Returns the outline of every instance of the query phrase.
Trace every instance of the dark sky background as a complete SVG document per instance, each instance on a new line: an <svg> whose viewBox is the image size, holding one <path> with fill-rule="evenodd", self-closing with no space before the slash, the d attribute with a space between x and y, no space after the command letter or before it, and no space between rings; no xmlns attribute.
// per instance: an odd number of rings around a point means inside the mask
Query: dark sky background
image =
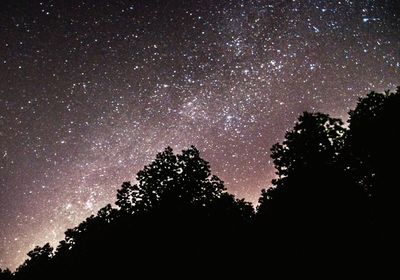
<svg viewBox="0 0 400 280"><path fill-rule="evenodd" d="M359 97L373 90L393 89L400 81L400 1L345 0L337 1L295 0L288 1L238 0L215 0L57 1L1 1L0 5L0 267L16 268L25 258L25 254L35 246L50 242L54 245L63 238L63 232L106 204L114 202L116 190L124 180L134 180L136 172L153 159L156 153L169 145L178 151L194 144L211 164L213 172L225 181L230 192L256 203L261 189L269 186L274 173L269 156L270 146L280 140L302 111L322 111L344 119Z"/></svg>

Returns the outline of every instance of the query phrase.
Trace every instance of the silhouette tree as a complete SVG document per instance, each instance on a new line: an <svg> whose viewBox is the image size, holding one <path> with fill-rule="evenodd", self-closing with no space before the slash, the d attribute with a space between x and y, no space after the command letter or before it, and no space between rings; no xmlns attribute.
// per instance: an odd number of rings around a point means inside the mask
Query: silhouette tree
<svg viewBox="0 0 400 280"><path fill-rule="evenodd" d="M339 161L339 157L344 145L345 129L341 120L332 118L325 114L307 112L300 116L293 130L286 133L283 143L273 145L271 156L277 170L278 179L273 180L274 187L262 191L257 210L257 223L264 236L276 241L268 246L281 254L287 254L300 257L311 257L315 260L319 256L328 256L341 251L347 250L349 256L363 246L363 239L359 237L368 224L366 197L365 193L347 177Z"/></svg>
<svg viewBox="0 0 400 280"><path fill-rule="evenodd" d="M245 242L250 236L250 226L254 212L252 205L227 193L222 181L217 177L212 175L209 163L200 157L199 151L194 146L175 156L171 148L167 148L156 156L156 159L137 174L137 184L123 183L117 194L116 209L109 205L99 210L97 215L92 215L76 227L66 231L64 240L60 242L54 254L48 245L36 248L28 255L32 258L25 262L17 272L17 279L29 279L33 275L39 279L54 279L54 275L61 275L65 278L90 278L127 276L132 274L132 264L140 268L134 275L144 271L146 277L153 276L158 271L153 268L163 269L165 275L177 275L185 269L198 270L216 269L225 264L242 261L240 255L246 249ZM203 265L206 263L220 264L216 267ZM37 269L46 267L45 271Z"/></svg>
<svg viewBox="0 0 400 280"><path fill-rule="evenodd" d="M120 207L121 210L127 213L132 214L135 212L135 207L139 199L140 201L141 199L139 194L139 190L137 185L132 186L130 182L124 182L121 187L122 188L117 191L117 198L116 205Z"/></svg>
<svg viewBox="0 0 400 280"><path fill-rule="evenodd" d="M321 113L303 113L292 130L286 133L283 142L273 145L271 156L276 169L277 178L272 181L274 187L262 191L256 214L252 205L244 200L237 199L226 191L223 181L212 174L209 163L202 158L194 146L177 154L169 147L157 155L154 161L137 173L136 183L124 182L117 192L116 208L109 204L74 228L68 230L54 252L49 244L35 248L28 253L29 258L17 270L14 275L8 270L0 271L0 279L57 279L151 277L162 271L164 277L181 276L187 272L222 273L227 277L228 267L250 269L275 264L294 265L306 267L311 263L313 267L326 263L335 264L334 270L340 267L338 260L349 261L352 265L356 259L371 264L375 255L381 256L388 251L376 250L380 246L391 248L397 237L398 211L397 165L392 163L400 158L398 129L400 98L400 87L396 92L372 93L360 99L355 110L350 112L349 129L345 128L342 121ZM251 257L261 251L265 257L255 259ZM373 216L373 227L371 227L371 204Z"/></svg>
<svg viewBox="0 0 400 280"><path fill-rule="evenodd" d="M5 270L0 269L0 280L9 280L13 279L13 276L10 270L9 269L5 269Z"/></svg>
<svg viewBox="0 0 400 280"><path fill-rule="evenodd" d="M398 131L398 124L400 121L400 87L398 87L396 92L387 91L383 93L370 92L366 97L360 99L355 109L350 112L349 126L350 130L347 134L346 141L346 152L344 153L347 171L357 183L368 191L372 202L375 228L379 235L378 238L381 245L388 248L392 247L391 243L396 239L399 232L399 218L400 208L398 200L399 195L398 180L398 161L400 157L400 139Z"/></svg>
<svg viewBox="0 0 400 280"><path fill-rule="evenodd" d="M124 183L119 191L118 190L116 203L121 209L130 213L148 211L160 206L162 204L173 202L175 206L193 206L195 205L205 207L216 199L220 198L225 189L221 180L216 176L211 176L209 163L201 158L197 149L193 145L192 148L184 151L178 156L174 155L172 149L168 147L163 152L158 154L155 160L138 173L137 179L138 183L132 186L129 182Z"/></svg>
<svg viewBox="0 0 400 280"><path fill-rule="evenodd" d="M17 268L18 279L40 279L44 275L48 274L50 270L51 260L53 253L53 249L48 242L43 247L37 246L34 249L27 253L29 259L26 260L21 266Z"/></svg>
<svg viewBox="0 0 400 280"><path fill-rule="evenodd" d="M320 113L311 113L305 112L300 117L293 130L286 133L285 138L282 144L277 143L271 148L273 162L277 171L278 179L273 182L275 185L279 185L284 178L297 171L305 166L314 167L322 163L326 164L330 164L334 163L341 148L343 146L345 129L341 120L339 119L330 118L329 115Z"/></svg>
<svg viewBox="0 0 400 280"><path fill-rule="evenodd" d="M158 246L157 250L162 257L160 251L169 253L173 251L178 255L181 263L186 263L184 256L200 256L208 252L214 252L214 256L210 255L209 259L219 255L215 250L218 246L227 253L228 243L223 245L220 239L212 237L221 233L228 240L237 235L229 231L240 232L244 234L244 226L249 224L254 211L251 204L236 199L227 193L222 181L216 176L212 176L209 163L201 158L198 150L193 145L190 149L184 150L182 154L174 155L172 149L168 148L157 155L155 160L138 173L137 179L138 183L132 186L129 182L123 184L117 195L117 204L123 213L134 214L131 218L146 217L141 222L141 226L150 229L147 235L159 240L160 236L152 236L152 232L159 232L161 227L166 234L165 238L171 241ZM187 252L189 247L192 252ZM170 257L164 255L165 259Z"/></svg>

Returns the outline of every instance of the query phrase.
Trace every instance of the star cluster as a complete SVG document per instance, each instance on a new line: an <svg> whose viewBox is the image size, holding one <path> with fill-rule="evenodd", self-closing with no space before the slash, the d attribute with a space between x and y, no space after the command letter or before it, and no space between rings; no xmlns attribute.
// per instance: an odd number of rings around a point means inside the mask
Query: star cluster
<svg viewBox="0 0 400 280"><path fill-rule="evenodd" d="M195 144L210 163L214 173L225 181L230 192L256 203L261 188L268 187L275 173L268 154L270 146L281 139L302 111L321 111L343 118L361 96L372 90L393 89L400 81L400 5L398 1L240 0L166 0L108 1L96 0L6 1L0 3L0 267L14 268L24 260L26 252L49 241L54 244L63 238L63 232L106 204L114 202L116 190L123 181L134 180L136 172L153 159L156 153L169 145L178 151Z"/></svg>

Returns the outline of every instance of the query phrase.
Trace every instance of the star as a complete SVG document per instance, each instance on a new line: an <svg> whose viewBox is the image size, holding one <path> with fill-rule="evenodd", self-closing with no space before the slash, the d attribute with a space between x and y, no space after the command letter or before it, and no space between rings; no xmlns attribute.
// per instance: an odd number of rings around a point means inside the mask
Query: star
<svg viewBox="0 0 400 280"><path fill-rule="evenodd" d="M49 242L55 246L63 237L64 232L115 199L116 191L124 181L134 181L136 173L155 158L155 154L169 145L177 151L195 145L210 163L212 172L223 179L229 192L256 204L262 188L270 187L275 171L268 153L273 144L283 139L285 133L303 111L319 111L345 119L360 97L372 90L381 91L395 88L400 80L400 21L396 1L370 0L333 2L304 0L292 1L229 0L225 1L121 1L105 4L90 0L83 3L67 3L57 1L28 1L2 5L2 10L7 11L0 35L0 145L2 149L0 160L0 267L14 269L24 261L26 253L35 246Z"/></svg>

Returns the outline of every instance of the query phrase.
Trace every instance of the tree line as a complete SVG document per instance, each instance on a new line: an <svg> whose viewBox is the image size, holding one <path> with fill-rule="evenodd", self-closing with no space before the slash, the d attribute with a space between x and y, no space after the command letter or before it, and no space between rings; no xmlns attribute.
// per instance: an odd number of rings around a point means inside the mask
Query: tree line
<svg viewBox="0 0 400 280"><path fill-rule="evenodd" d="M209 273L216 270L225 273L242 269L263 272L276 264L295 265L311 268L317 266L336 268L353 267L358 263L364 267L384 261L390 263L389 255L394 254L399 231L398 174L400 155L399 151L400 87L395 91L372 92L358 101L355 109L350 111L347 124L326 114L305 112L299 117L292 130L286 133L283 142L273 145L271 153L277 176L272 182L273 187L263 190L257 207L228 193L222 181L212 173L208 162L201 158L199 151L193 146L177 155L169 147L157 155L153 162L137 173L137 183L124 182L117 192L115 207L109 204L74 228L66 230L64 238L55 249L48 244L36 247L28 253L28 259L12 274L8 269L0 271L0 279L71 279L146 275L150 277L158 274L171 275Z"/></svg>

